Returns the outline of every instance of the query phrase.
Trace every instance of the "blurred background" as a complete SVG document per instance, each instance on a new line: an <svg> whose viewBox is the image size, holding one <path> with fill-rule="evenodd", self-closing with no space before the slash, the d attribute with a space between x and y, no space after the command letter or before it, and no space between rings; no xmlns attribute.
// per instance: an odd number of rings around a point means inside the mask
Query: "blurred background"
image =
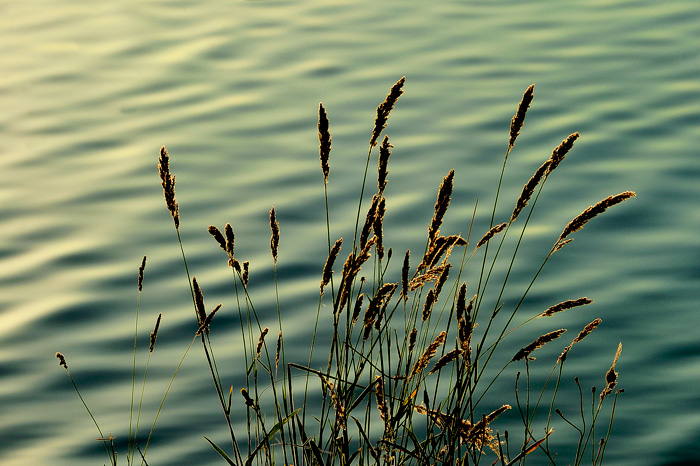
<svg viewBox="0 0 700 466"><path fill-rule="evenodd" d="M577 374L585 387L602 386L619 341L624 347L617 367L622 388L606 458L610 466L665 466L700 463L700 342L698 331L700 124L700 10L695 0L653 2L627 0L443 2L353 1L92 1L0 2L0 440L0 463L6 466L91 465L108 462L98 434L53 354L61 350L103 430L123 441L127 436L138 265L148 255L141 307L139 368L143 365L148 335L159 312L164 316L147 386L142 426L149 425L168 382L196 327L176 236L164 203L156 166L161 144L170 151L182 222L181 232L190 267L204 289L208 309L223 301L212 336L225 382L239 390L241 345L227 259L206 231L207 225L234 225L237 258L251 261L251 291L264 323L277 331L268 219L269 208L275 205L282 231L278 272L288 358L303 362L308 355L308 334L315 317L319 278L327 252L322 177L318 160L317 115L320 100L327 108L333 141L329 190L333 239L351 237L367 146L377 106L400 76L406 75L405 92L390 118L386 133L395 147L389 166L385 243L395 249L391 270L397 271L406 248L422 252L439 182L454 167L455 190L442 233L466 235L477 198L476 237L486 231L512 116L527 86L536 82L534 101L508 163L497 221L505 221L523 185L561 140L576 130L582 137L545 186L503 302L512 307L565 224L588 206L618 191L635 190L638 196L592 222L548 264L523 306L528 317L559 301L588 295L596 303L535 325L507 342L515 350L551 328L569 327L571 337L596 316L604 323L570 353L564 380L570 389ZM225 443L226 429L200 348L189 353L159 420L148 458L151 465L223 464L202 435ZM571 427L558 423L551 441L560 443L563 463L576 444ZM513 402L514 367L493 389L494 402ZM547 374L561 346L537 356Z"/></svg>

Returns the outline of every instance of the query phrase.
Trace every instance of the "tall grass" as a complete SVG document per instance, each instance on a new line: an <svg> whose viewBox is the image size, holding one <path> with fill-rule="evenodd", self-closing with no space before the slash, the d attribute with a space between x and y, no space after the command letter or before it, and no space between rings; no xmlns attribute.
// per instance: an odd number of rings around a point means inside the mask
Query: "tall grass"
<svg viewBox="0 0 700 466"><path fill-rule="evenodd" d="M323 195L325 199L327 258L319 260L319 294L308 360L292 361L285 355L282 310L277 283L280 229L275 208L270 209L270 247L273 264L278 328L264 327L249 290L249 262L240 262L234 252L235 237L231 224L207 229L223 251L231 272L232 305L239 316L246 383L235 387L223 382L231 374L221 374L210 337L213 321L222 304L208 310L198 278L191 275L180 233L180 216L168 151L162 146L158 166L167 207L173 219L194 311L193 338L178 364L147 436L139 435L140 411L148 367L147 363L138 404L135 400L137 344L135 340L127 464L145 464L150 439L182 361L196 340L201 343L222 415L230 437L230 445L218 445L207 439L228 465L279 464L334 466L374 464L482 464L520 465L533 456L539 464L603 464L618 394L616 365L621 349L620 344L603 379L605 387L585 402L579 378L573 379L580 395L576 412L561 410L556 397L565 382L564 367L572 348L602 323L600 318L586 324L568 345L559 342L567 330L551 324L552 331L531 336L532 342L510 356L502 343L516 332L523 333L535 319L549 319L566 310L593 303L588 297L570 298L543 309L531 309L525 300L547 262L573 240L570 236L608 208L634 196L629 190L597 202L568 223L532 270L532 276L514 304L503 300L505 291L519 288L510 281L514 263L526 240L526 233L544 185L580 136L575 132L564 139L524 185L509 216L497 222L506 167L534 96L534 85L527 88L510 124L500 177L495 181L489 229L472 241L472 226L465 236L440 232L450 203L455 179L454 169L448 172L438 188L433 216L420 252L406 251L397 265L391 248L384 243L383 221L388 207L384 196L393 146L384 132L390 115L402 94L405 78L400 78L377 109L360 186L354 231L336 240L331 236L328 196L331 144L330 122L325 107L320 104L318 128ZM572 457L557 457L556 434L551 427L559 418L579 436ZM321 365L314 356L318 327L326 323L324 303L331 309L330 343ZM555 359L536 362L532 355L545 345L558 345L562 353ZM530 379L533 364L552 365L549 375L540 387ZM111 436L105 437L86 403L113 465L118 463ZM371 197L366 192L372 184L368 169L375 154L377 158L377 190ZM516 435L498 426L504 417L523 422ZM153 351L161 316L150 338L149 353ZM508 236L515 221L523 223L514 239ZM466 284L467 268L476 271L474 283ZM514 386L513 395L503 400L503 386ZM139 297L141 292L145 257L139 270ZM513 242L512 254L502 253L507 240ZM242 419L246 419L243 432L233 428ZM68 368L64 355L57 353L61 365ZM505 275L494 273L503 262ZM601 429L601 416L608 419Z"/></svg>

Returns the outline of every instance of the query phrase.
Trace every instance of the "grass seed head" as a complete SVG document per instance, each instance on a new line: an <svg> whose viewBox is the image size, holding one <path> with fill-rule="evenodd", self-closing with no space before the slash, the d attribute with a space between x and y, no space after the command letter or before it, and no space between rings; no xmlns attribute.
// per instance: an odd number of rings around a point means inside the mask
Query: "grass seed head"
<svg viewBox="0 0 700 466"><path fill-rule="evenodd" d="M332 269L335 261L341 249L343 238L339 238L335 243L330 252L324 265L324 266L320 288L321 295L323 295L325 286L329 284L332 277L333 271Z"/></svg>
<svg viewBox="0 0 700 466"><path fill-rule="evenodd" d="M564 158L566 154L570 151L573 146L575 141L580 136L578 132L574 132L561 142L560 145L555 148L549 160L550 162L546 175L547 176L559 165Z"/></svg>
<svg viewBox="0 0 700 466"><path fill-rule="evenodd" d="M451 267L452 267L450 263L446 263L444 268L437 281L434 288L435 292L435 300L437 301L442 289L448 278Z"/></svg>
<svg viewBox="0 0 700 466"><path fill-rule="evenodd" d="M574 340L573 343L576 343L581 341L582 340L592 332L602 321L599 317L586 326L579 334Z"/></svg>
<svg viewBox="0 0 700 466"><path fill-rule="evenodd" d="M206 318L197 333L198 334L202 332L203 331L208 331L213 318L222 306L222 305L223 304L219 303Z"/></svg>
<svg viewBox="0 0 700 466"><path fill-rule="evenodd" d="M159 166L158 164L159 173L164 191L164 195L167 207L173 219L176 229L179 229L180 224L179 211L179 207L175 197L175 176L171 174L169 163L169 154L164 145L160 149Z"/></svg>
<svg viewBox="0 0 700 466"><path fill-rule="evenodd" d="M159 328L162 316L162 313L159 313L154 329L150 334L150 337L149 352L152 352L156 341Z"/></svg>
<svg viewBox="0 0 700 466"><path fill-rule="evenodd" d="M573 345L579 342L589 335L602 321L600 318L598 318L586 325L584 328L571 343L566 347L564 349L558 358L558 362L559 361L565 362L568 352L572 349Z"/></svg>
<svg viewBox="0 0 700 466"><path fill-rule="evenodd" d="M366 215L366 217L360 236L360 249L363 249L366 245L366 244L375 222L378 206L382 198L381 194L375 194L372 199L372 201Z"/></svg>
<svg viewBox="0 0 700 466"><path fill-rule="evenodd" d="M626 200L635 196L636 194L632 191L626 191L616 195L612 195L606 198L594 205L589 207L567 224L556 243L560 243L570 234L581 229L589 221L609 208Z"/></svg>
<svg viewBox="0 0 700 466"><path fill-rule="evenodd" d="M377 406L380 413L380 417L385 424L389 421L389 412L388 408L384 394L384 385L383 378L378 374L375 378L375 391Z"/></svg>
<svg viewBox="0 0 700 466"><path fill-rule="evenodd" d="M281 330L278 334L278 337L276 345L275 358L275 371L277 371L279 364L280 358L280 354L282 343L282 334Z"/></svg>
<svg viewBox="0 0 700 466"><path fill-rule="evenodd" d="M410 354L413 350L414 349L417 337L417 330L414 326L410 332L409 334L408 343L408 353Z"/></svg>
<svg viewBox="0 0 700 466"><path fill-rule="evenodd" d="M319 148L320 160L325 183L327 183L330 169L329 164L329 156L331 149L331 144L332 138L329 129L329 123L326 110L321 102L319 108L318 134L319 138Z"/></svg>
<svg viewBox="0 0 700 466"><path fill-rule="evenodd" d="M457 320L463 317L466 307L466 295L467 287L466 282L463 282L459 290L457 299L456 312L456 316Z"/></svg>
<svg viewBox="0 0 700 466"><path fill-rule="evenodd" d="M58 352L57 351L55 355L59 360L59 365L64 367L67 371L68 368L67 363L65 357L62 353Z"/></svg>
<svg viewBox="0 0 700 466"><path fill-rule="evenodd" d="M383 141L380 147L380 151L378 163L378 192L383 193L387 183L388 165L388 161L391 154L391 150L393 147L389 142L388 136L385 136Z"/></svg>
<svg viewBox="0 0 700 466"><path fill-rule="evenodd" d="M410 265L409 260L410 262L410 250L407 250L404 259L402 269L402 296L405 302L408 300L408 290Z"/></svg>
<svg viewBox="0 0 700 466"><path fill-rule="evenodd" d="M436 338L425 350L424 352L414 365L409 377L410 378L419 373L423 371L427 366L430 361L435 355L439 347L443 345L445 341L446 336L446 332L442 331Z"/></svg>
<svg viewBox="0 0 700 466"><path fill-rule="evenodd" d="M398 285L397 283L389 283L382 286L376 293L374 298L370 300L370 303L365 314L363 325L364 331L363 339L366 340L370 333L372 325L376 323L379 324L383 309L390 299Z"/></svg>
<svg viewBox="0 0 700 466"><path fill-rule="evenodd" d="M383 234L383 222L384 216L386 212L386 199L382 196L377 206L372 229L373 229L375 234L377 238L376 248L377 256L380 260L384 258Z"/></svg>
<svg viewBox="0 0 700 466"><path fill-rule="evenodd" d="M198 326L202 327L207 317L206 312L204 305L204 300L202 291L197 281L196 277L192 277L192 283L195 299L196 310L198 321Z"/></svg>
<svg viewBox="0 0 700 466"><path fill-rule="evenodd" d="M370 140L370 147L376 146L379 137L386 126L389 115L391 111L394 107L398 99L403 93L403 86L405 82L405 76L397 81L392 87L384 102L379 105L377 109L377 114L374 126Z"/></svg>
<svg viewBox="0 0 700 466"><path fill-rule="evenodd" d="M548 317L560 312L576 307L590 304L594 301L586 297L582 297L577 299L571 300L567 300L550 307L535 317Z"/></svg>
<svg viewBox="0 0 700 466"><path fill-rule="evenodd" d="M142 262L139 268L138 275L138 291L141 292L143 288L144 271L145 269L147 255L144 255Z"/></svg>
<svg viewBox="0 0 700 466"><path fill-rule="evenodd" d="M573 241L574 239L572 238L568 238L570 239L565 239L567 240L557 242L552 250L553 253L558 251L564 247L567 244Z"/></svg>
<svg viewBox="0 0 700 466"><path fill-rule="evenodd" d="M514 222L520 213L528 204L537 186L544 177L548 173L551 162L552 161L548 160L543 163L524 186L520 196L517 201L511 216L510 223Z"/></svg>
<svg viewBox="0 0 700 466"><path fill-rule="evenodd" d="M243 264L242 278L243 286L247 288L249 280L249 266L250 262L248 261L244 261Z"/></svg>
<svg viewBox="0 0 700 466"><path fill-rule="evenodd" d="M234 255L234 246L235 236L231 225L228 222L225 227L226 245L226 249L225 249L229 256L231 261L233 261Z"/></svg>
<svg viewBox="0 0 700 466"><path fill-rule="evenodd" d="M516 361L528 357L531 353L540 348L544 346L545 344L554 340L561 336L567 329L560 329L555 331L542 335L537 339L530 344L522 348L515 354L511 360L511 362Z"/></svg>
<svg viewBox="0 0 700 466"><path fill-rule="evenodd" d="M476 245L475 250L479 248L485 244L494 236L500 232L508 226L508 222L504 222L493 227L484 235Z"/></svg>
<svg viewBox="0 0 700 466"><path fill-rule="evenodd" d="M275 263L277 262L278 256L278 250L279 246L280 234L279 222L277 220L274 205L270 210L269 216L270 220L271 235L270 244L272 256Z"/></svg>
<svg viewBox="0 0 700 466"><path fill-rule="evenodd" d="M449 257L453 248L456 246L466 246L468 242L458 235L451 235L449 236L438 236L429 246L427 251L424 255L420 265L418 266L418 270L422 270L428 268L436 266L442 257L443 258L442 263L444 266Z"/></svg>
<svg viewBox="0 0 700 466"><path fill-rule="evenodd" d="M357 321L359 317L361 310L364 298L364 293L361 293L356 299L354 306L351 322L354 326Z"/></svg>
<svg viewBox="0 0 700 466"><path fill-rule="evenodd" d="M434 214L428 232L428 240L431 245L437 238L439 234L439 230L442 224L444 216L449 205L451 196L453 189L454 170L451 170L443 179L439 188L438 194L434 209Z"/></svg>
<svg viewBox="0 0 700 466"><path fill-rule="evenodd" d="M209 234L215 239L221 248L224 252L228 253L226 240L220 230L214 225L209 225L208 230Z"/></svg>
<svg viewBox="0 0 700 466"><path fill-rule="evenodd" d="M434 289L430 289L427 294L426 297L422 313L422 321L425 322L429 318L434 304L436 300Z"/></svg>
<svg viewBox="0 0 700 466"><path fill-rule="evenodd" d="M457 348L450 351L440 358L436 363L429 373L429 375L437 372L448 364L456 359L462 353L462 349Z"/></svg>
<svg viewBox="0 0 700 466"><path fill-rule="evenodd" d="M606 386L603 390L600 395L600 401L602 402L605 397L612 393L617 384L618 372L615 371L615 367L618 359L621 353L622 347L621 342L618 346L613 362L610 368L606 373L605 379L606 381Z"/></svg>
<svg viewBox="0 0 700 466"><path fill-rule="evenodd" d="M265 338L269 331L269 327L265 327L265 328L261 333L258 340L256 350L256 354L258 358L259 358L261 354L261 350L264 343Z"/></svg>
<svg viewBox="0 0 700 466"><path fill-rule="evenodd" d="M532 84L525 91L521 101L518 106L517 110L511 121L509 139L508 145L510 149L513 147L516 139L520 132L524 124L526 113L533 99L534 93L534 84Z"/></svg>
<svg viewBox="0 0 700 466"><path fill-rule="evenodd" d="M408 288L411 292L423 286L425 283L439 279L444 270L448 265L442 265L436 266L430 269L423 274L412 279L408 284Z"/></svg>

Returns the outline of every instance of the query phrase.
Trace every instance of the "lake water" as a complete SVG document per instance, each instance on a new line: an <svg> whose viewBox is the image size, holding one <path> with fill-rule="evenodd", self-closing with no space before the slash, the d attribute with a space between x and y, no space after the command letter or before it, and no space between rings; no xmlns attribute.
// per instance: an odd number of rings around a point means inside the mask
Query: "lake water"
<svg viewBox="0 0 700 466"><path fill-rule="evenodd" d="M589 223L546 267L526 303L531 314L563 299L590 296L596 303L529 329L508 344L517 349L542 331L568 326L571 335L596 316L604 323L571 353L567 376L601 388L619 341L624 348L617 366L625 393L619 400L605 464L616 466L700 464L700 317L698 283L700 276L700 8L695 0L642 1L608 0L504 2L139 1L99 2L49 1L0 2L0 463L6 466L104 464L107 460L93 425L53 354L60 350L104 431L124 439L128 426L137 270L143 255L148 255L140 321L144 341L159 311L164 316L147 386L144 417L149 422L193 330L191 303L173 224L166 210L156 168L159 146L167 145L177 183L185 251L210 303L234 309L226 259L205 229L210 224L235 226L237 256L251 261L252 291L264 320L276 325L267 215L274 204L282 227L279 267L280 290L289 356L303 361L316 308L318 282L326 251L324 202L316 132L318 101L328 109L333 140L329 193L333 237L350 237L374 111L396 79L406 75L405 93L392 114L386 131L395 147L390 163L385 242L395 248L395 267L406 249L422 250L439 180L454 167L455 193L442 232L465 234L478 197L475 236L485 231L513 112L528 84L536 83L534 101L508 164L499 218L507 216L523 184L565 136L577 130L582 137L547 183L532 220L531 238L515 266L512 286L502 300L511 305L562 228L575 214L610 194L633 189L638 196ZM200 348L189 353L159 420L149 458L152 465L223 464L202 436L225 441L226 430ZM227 380L240 380L240 343L234 318L229 314L216 330L215 348ZM512 403L512 372L493 393ZM553 439L571 440L571 430L558 424Z"/></svg>

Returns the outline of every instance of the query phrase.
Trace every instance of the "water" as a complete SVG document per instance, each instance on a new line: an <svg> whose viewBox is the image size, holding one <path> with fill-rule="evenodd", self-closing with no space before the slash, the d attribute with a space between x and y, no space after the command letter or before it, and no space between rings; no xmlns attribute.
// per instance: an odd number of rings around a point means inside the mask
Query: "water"
<svg viewBox="0 0 700 466"><path fill-rule="evenodd" d="M577 330L598 315L605 323L572 353L569 369L588 384L601 385L619 340L625 347L617 367L625 393L618 406L606 464L617 466L687 464L700 461L697 381L700 376L697 295L700 213L698 207L700 84L697 78L700 13L694 0L658 2L588 0L565 5L560 2L271 2L66 2L4 2L0 7L0 137L0 316L0 463L10 466L103 464L107 461L91 422L53 356L57 350L66 354L73 374L104 430L123 440L127 427L137 269L143 255L148 255L140 325L145 336L159 311L165 314L147 390L144 417L149 422L192 330L191 308L172 223L164 206L156 168L158 147L165 143L171 154L183 224L181 230L191 267L204 287L208 304L223 302L233 310L225 259L205 230L208 224L234 224L239 258L250 259L257 306L274 323L267 212L274 204L282 227L280 277L290 354L302 360L325 246L323 198L317 152L316 119L319 100L328 108L333 138L329 192L335 236L348 236L375 109L397 78L407 75L405 91L387 128L395 148L390 165L386 241L398 251L421 248L438 183L451 167L456 169L455 195L442 232L466 232L476 197L487 206L500 169L509 121L525 87L536 82L535 100L508 166L503 216L529 176L563 138L575 130L582 135L540 198L531 245L515 268L518 273L540 259L565 223L587 206L617 191L636 190L639 196L589 224L545 271L530 297L534 309L581 295L595 298L594 307L561 317L556 324ZM149 452L151 464L222 464L201 435L225 442L225 428L199 350L189 354L158 423L157 437ZM215 348L233 384L240 379L234 318L225 316ZM483 207L477 214L477 231L484 232L488 215ZM513 398L510 380L496 393ZM518 275L513 289L527 282L529 275ZM563 426L555 434L570 435Z"/></svg>

